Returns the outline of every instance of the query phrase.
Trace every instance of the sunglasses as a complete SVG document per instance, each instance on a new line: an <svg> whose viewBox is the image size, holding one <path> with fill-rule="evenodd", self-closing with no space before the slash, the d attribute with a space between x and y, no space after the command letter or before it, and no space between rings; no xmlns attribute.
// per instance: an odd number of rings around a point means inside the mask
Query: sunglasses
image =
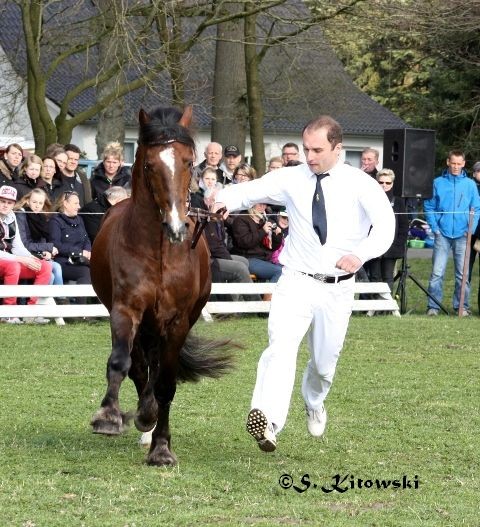
<svg viewBox="0 0 480 527"><path fill-rule="evenodd" d="M391 181L379 181L377 182L381 185L387 185L389 186L393 184L393 182Z"/></svg>

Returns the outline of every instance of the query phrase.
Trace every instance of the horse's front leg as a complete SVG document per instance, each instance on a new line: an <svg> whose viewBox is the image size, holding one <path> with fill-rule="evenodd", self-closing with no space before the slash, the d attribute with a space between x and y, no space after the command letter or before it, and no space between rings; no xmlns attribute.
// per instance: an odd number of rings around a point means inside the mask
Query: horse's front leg
<svg viewBox="0 0 480 527"><path fill-rule="evenodd" d="M128 424L129 416L120 410L118 398L121 384L128 373L132 362L130 355L135 334L138 328L139 318L130 310L123 306L112 308L111 316L112 351L107 363L107 390L100 409L94 415L91 422L94 432L109 435L119 435L125 430Z"/></svg>
<svg viewBox="0 0 480 527"><path fill-rule="evenodd" d="M171 449L171 437L169 425L169 413L171 404L175 395L176 390L179 353L185 341L186 336L188 332L188 324L185 324L184 330L179 330L174 334L170 333L161 352L160 361L160 371L155 383L154 390L155 397L158 405L158 416L156 428L153 432L150 450L147 456L147 463L151 465L164 466L171 466L175 465L177 461L175 456Z"/></svg>

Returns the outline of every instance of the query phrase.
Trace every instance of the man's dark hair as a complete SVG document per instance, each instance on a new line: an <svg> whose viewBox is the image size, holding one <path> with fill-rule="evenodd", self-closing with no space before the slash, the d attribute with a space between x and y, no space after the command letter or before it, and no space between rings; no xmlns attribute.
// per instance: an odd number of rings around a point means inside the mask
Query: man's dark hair
<svg viewBox="0 0 480 527"><path fill-rule="evenodd" d="M79 147L74 144L68 144L64 146L64 150L72 152L77 153L80 155L81 155L81 151Z"/></svg>
<svg viewBox="0 0 480 527"><path fill-rule="evenodd" d="M338 144L343 142L343 131L340 124L335 120L331 117L326 115L322 115L307 123L302 131L302 135L307 131L315 131L322 128L327 128L327 139L331 145L332 149Z"/></svg>
<svg viewBox="0 0 480 527"><path fill-rule="evenodd" d="M452 156L458 157L462 157L465 161L465 154L464 152L460 150L455 149L450 151L449 151L447 160L448 159L451 159Z"/></svg>
<svg viewBox="0 0 480 527"><path fill-rule="evenodd" d="M285 148L295 148L299 153L299 147L296 143L290 142L288 142L282 146L282 153Z"/></svg>

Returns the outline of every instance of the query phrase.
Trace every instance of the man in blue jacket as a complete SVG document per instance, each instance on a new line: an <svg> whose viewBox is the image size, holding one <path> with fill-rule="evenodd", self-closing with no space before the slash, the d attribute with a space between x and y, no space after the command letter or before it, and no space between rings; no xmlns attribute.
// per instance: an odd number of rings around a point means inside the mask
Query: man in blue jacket
<svg viewBox="0 0 480 527"><path fill-rule="evenodd" d="M453 299L453 309L458 312L460 301L460 293L462 280L469 219L469 212L472 207L475 213L472 228L472 233L476 229L480 212L480 199L475 183L467 175L464 169L465 163L465 154L460 151L450 151L446 163L448 168L438 177L433 182L433 197L423 203L426 218L435 236L435 241L433 251L433 266L428 289L429 293L441 303L443 294L443 282L450 249L452 250L455 270L455 285ZM467 279L464 297L463 316L469 315L469 301L470 285ZM439 307L430 297L428 300L427 315L433 316L439 314Z"/></svg>

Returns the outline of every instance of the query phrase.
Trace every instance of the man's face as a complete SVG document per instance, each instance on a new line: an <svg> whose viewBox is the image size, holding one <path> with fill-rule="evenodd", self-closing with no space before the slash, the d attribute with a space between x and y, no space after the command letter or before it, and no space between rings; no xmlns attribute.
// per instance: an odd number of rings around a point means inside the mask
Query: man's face
<svg viewBox="0 0 480 527"><path fill-rule="evenodd" d="M376 167L378 161L374 153L370 152L366 152L368 153L362 153L361 160L361 170L362 170L369 173L374 171Z"/></svg>
<svg viewBox="0 0 480 527"><path fill-rule="evenodd" d="M446 163L450 173L453 175L460 175L465 165L465 159L461 156L457 156L453 155L448 158Z"/></svg>
<svg viewBox="0 0 480 527"><path fill-rule="evenodd" d="M66 151L67 157L67 161L66 170L69 172L73 172L77 169L79 162L80 154L75 152L70 151Z"/></svg>
<svg viewBox="0 0 480 527"><path fill-rule="evenodd" d="M216 168L219 164L222 157L222 149L220 145L216 143L212 143L207 146L205 153L205 157L207 161L207 165Z"/></svg>
<svg viewBox="0 0 480 527"><path fill-rule="evenodd" d="M283 166L284 166L289 162L287 161L295 160L299 160L299 153L296 148L292 147L286 147L282 150L282 154Z"/></svg>
<svg viewBox="0 0 480 527"><path fill-rule="evenodd" d="M3 198L0 198L0 215L5 216L7 215L12 211L15 204L15 201Z"/></svg>
<svg viewBox="0 0 480 527"><path fill-rule="evenodd" d="M316 130L305 130L303 137L303 148L307 164L313 173L324 173L331 169L338 161L342 145L341 143L337 144L333 149L327 138L327 128L321 128Z"/></svg>
<svg viewBox="0 0 480 527"><path fill-rule="evenodd" d="M108 156L103 160L106 175L109 179L113 178L117 173L119 168L120 168L121 162L119 158L112 156Z"/></svg>
<svg viewBox="0 0 480 527"><path fill-rule="evenodd" d="M234 172L232 171L240 164L241 160L241 155L235 156L231 155L227 155L225 158L225 165L230 172Z"/></svg>

